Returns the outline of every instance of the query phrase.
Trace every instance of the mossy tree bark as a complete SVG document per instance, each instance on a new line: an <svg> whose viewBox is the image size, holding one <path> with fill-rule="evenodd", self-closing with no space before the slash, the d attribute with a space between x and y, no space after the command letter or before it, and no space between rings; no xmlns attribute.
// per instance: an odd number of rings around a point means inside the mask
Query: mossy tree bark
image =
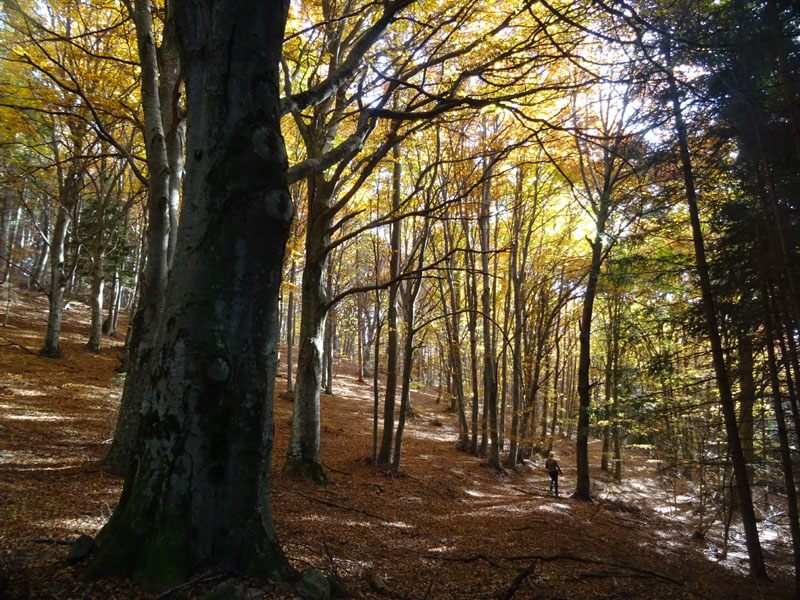
<svg viewBox="0 0 800 600"><path fill-rule="evenodd" d="M279 123L278 66L289 2L251 2L247 0L181 0L174 3L185 75L188 111L187 168L181 224L177 241L173 273L167 291L163 324L158 337L146 398L142 398L142 424L136 464L127 478L120 503L98 537L98 550L89 574L141 577L146 587L162 589L184 582L191 574L217 566L260 577L287 577L291 572L275 537L269 500L270 460L274 431L272 410L278 339L278 299L285 245L293 212L286 182L287 160Z"/></svg>

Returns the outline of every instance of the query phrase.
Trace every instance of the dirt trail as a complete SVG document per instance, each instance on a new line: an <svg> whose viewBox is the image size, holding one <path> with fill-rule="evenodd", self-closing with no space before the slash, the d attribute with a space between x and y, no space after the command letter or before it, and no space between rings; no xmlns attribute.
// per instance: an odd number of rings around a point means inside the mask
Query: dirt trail
<svg viewBox="0 0 800 600"><path fill-rule="evenodd" d="M734 551L723 565L715 560L713 542L693 539L694 519L672 489L662 487L646 457L626 455L623 485L614 485L594 471L600 503L590 504L567 498L575 482L574 442L558 439L556 446L564 472L561 498L551 496L542 462L527 462L516 471L500 475L479 459L454 449L457 422L431 394L415 392L411 399L418 416L407 423L401 474L394 476L370 467L372 387L356 381L354 365L338 362L333 396L322 397L322 458L333 483L326 487L312 486L281 473L292 407L285 394L285 369L279 375L275 405L276 425L272 501L278 538L295 568L311 565L339 575L351 597L443 599L499 598L513 591L513 598L792 598L785 539L765 543L773 581L758 585L744 574L743 555ZM45 298L17 291L8 326L0 329L0 561L11 580L7 598L152 598L125 581L84 582L77 579L81 567L65 566L66 544L84 533L94 535L108 518L121 490L121 479L106 474L100 462L109 445L121 383L115 371L121 339L108 343L99 357L84 350L89 312L81 304L67 312L64 330L64 359L54 360L38 357L46 311ZM172 598L196 598L220 579L215 573L172 594ZM284 585L261 586L263 598L294 597ZM594 465L599 447L593 442Z"/></svg>

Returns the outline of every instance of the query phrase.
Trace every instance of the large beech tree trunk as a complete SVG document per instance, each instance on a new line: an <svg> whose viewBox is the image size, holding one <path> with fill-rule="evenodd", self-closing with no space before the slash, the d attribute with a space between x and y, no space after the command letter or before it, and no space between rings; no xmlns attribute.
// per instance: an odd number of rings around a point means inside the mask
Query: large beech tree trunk
<svg viewBox="0 0 800 600"><path fill-rule="evenodd" d="M278 66L289 2L251 2L247 0L179 0L175 5L182 56L185 65L188 110L187 169L181 225L177 241L173 274L169 282L163 323L157 342L146 398L142 398L142 427L136 465L127 478L120 503L98 537L99 550L89 572L94 575L140 576L147 587L165 589L185 581L191 574L217 567L261 577L285 577L291 572L275 538L269 498L270 458L274 433L273 398L278 336L278 299L284 251L293 211L286 181L287 161L279 124Z"/></svg>

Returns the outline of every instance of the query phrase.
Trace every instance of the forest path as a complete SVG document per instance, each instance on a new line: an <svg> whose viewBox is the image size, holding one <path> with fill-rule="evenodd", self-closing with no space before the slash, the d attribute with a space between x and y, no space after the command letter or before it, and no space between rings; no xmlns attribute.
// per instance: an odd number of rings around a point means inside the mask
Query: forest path
<svg viewBox="0 0 800 600"><path fill-rule="evenodd" d="M355 367L344 360L335 366L334 395L322 397L322 460L333 483L320 488L282 474L292 406L285 394L285 364L279 374L275 404L276 426L272 500L278 537L293 565L300 570L311 563L327 573L336 570L351 596L366 598L492 599L512 595L516 598L792 598L786 570L785 542L766 545L773 581L758 585L743 574L742 555L732 552L724 565L717 563L712 538L698 542L692 535L696 522L676 490L664 486L645 456L625 453L622 485L613 484L592 468L598 502L591 504L569 499L575 481L574 442L558 438L555 446L564 470L561 498L550 495L543 461L528 461L515 471L500 475L480 459L455 449L456 420L432 394L414 391L411 400L419 416L407 422L400 476L371 467L373 387L356 381ZM11 579L7 598L153 598L127 582L111 581L88 583L77 580L80 568L65 565L66 545L83 533L95 535L110 514L121 489L121 479L107 474L100 463L112 432L121 381L115 371L123 338L106 342L104 354L94 355L84 349L88 324L88 308L77 304L65 314L63 360L38 357L47 307L44 296L17 292L12 303L8 326L0 329L0 564ZM212 575L178 591L172 598L196 598L220 579ZM294 597L285 586L266 587L264 598ZM599 464L599 442L591 442L593 467Z"/></svg>

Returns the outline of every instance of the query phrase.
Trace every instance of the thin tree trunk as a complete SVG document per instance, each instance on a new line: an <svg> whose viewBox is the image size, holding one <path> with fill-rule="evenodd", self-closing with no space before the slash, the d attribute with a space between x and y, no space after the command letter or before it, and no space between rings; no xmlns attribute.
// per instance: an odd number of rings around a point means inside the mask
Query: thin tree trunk
<svg viewBox="0 0 800 600"><path fill-rule="evenodd" d="M42 215L40 229L42 233L42 238L39 243L39 251L32 275L29 279L29 289L35 289L40 290L44 287L42 283L42 274L46 271L50 248L48 240L50 236L50 210L49 206L45 206L42 211Z"/></svg>
<svg viewBox="0 0 800 600"><path fill-rule="evenodd" d="M726 367L717 321L716 309L709 276L695 187L687 134L681 110L679 93L670 65L666 72L679 147L680 157L691 224L697 269L706 328L712 352L712 358L728 440L740 510L746 538L751 574L760 580L767 577L763 554L758 534L750 487L748 482L746 464L737 427L735 409ZM669 65L669 47L665 43L664 50Z"/></svg>
<svg viewBox="0 0 800 600"><path fill-rule="evenodd" d="M287 391L291 394L293 390L293 372L294 358L293 360L294 332L295 325L294 318L294 292L296 269L296 264L294 259L292 259L290 274L290 287L287 306L287 325L286 329L287 343Z"/></svg>
<svg viewBox="0 0 800 600"><path fill-rule="evenodd" d="M112 176L100 184L98 192L96 224L97 234L94 241L92 263L91 318L91 333L86 347L92 352L100 353L103 331L103 314L105 283L107 236L105 218L106 211L115 182L116 177Z"/></svg>
<svg viewBox="0 0 800 600"><path fill-rule="evenodd" d="M309 199L306 241L306 261L302 278L302 299L296 380L291 431L285 467L286 471L317 482L325 482L327 478L323 470L319 455L320 427L320 395L322 384L323 347L328 298L325 292L325 276L329 255L329 233L332 216L328 208L334 188L320 176L309 177Z"/></svg>
<svg viewBox="0 0 800 600"><path fill-rule="evenodd" d="M378 461L378 442L379 408L380 393L379 384L380 337L382 326L382 322L380 318L380 290L375 290L375 316L374 357L373 380L373 413L372 458L372 465L377 467Z"/></svg>
<svg viewBox="0 0 800 600"><path fill-rule="evenodd" d="M578 386L579 408L577 427L576 446L577 481L575 497L582 500L591 500L588 447L591 398L590 368L591 356L591 329L594 304L602 259L602 238L605 228L606 214L602 213L597 217L596 230L596 235L592 243L592 257L584 295L579 337Z"/></svg>
<svg viewBox="0 0 800 600"><path fill-rule="evenodd" d="M766 264L768 260L768 254L764 245L763 235L759 229L757 235L759 250L759 282L762 300L762 311L766 341L769 375L771 390L771 394L778 434L783 474L793 551L795 578L795 592L800 596L800 520L798 516L797 491L794 479L794 473L783 405L783 401L775 350L775 329L772 318L773 311L770 302L772 291L767 280L768 276L768 268Z"/></svg>
<svg viewBox="0 0 800 600"><path fill-rule="evenodd" d="M415 327L415 306L422 283L422 269L424 265L426 245L430 231L430 222L426 217L419 239L419 244L414 245L417 249L416 269L417 273L409 280L405 282L404 306L405 310L405 332L400 411L395 439L395 445L392 465L394 470L399 470L402 451L402 443L405 424L410 404L410 387L413 362ZM409 256L409 263L413 257Z"/></svg>
<svg viewBox="0 0 800 600"><path fill-rule="evenodd" d="M391 230L391 242L390 279L394 281L389 288L387 320L388 333L387 350L387 367L385 396L383 410L383 426L378 463L384 465L390 465L392 461L392 448L394 437L394 425L397 381L398 341L397 297L399 284L396 280L400 272L400 255L401 221L397 220L392 223ZM393 212L396 216L400 208L402 167L401 162L400 145L395 145L392 150L393 160L392 189L392 208Z"/></svg>
<svg viewBox="0 0 800 600"><path fill-rule="evenodd" d="M756 384L754 378L754 366L752 333L744 332L738 335L738 346L739 402L739 430L744 458L746 462L749 479L752 484L752 474L755 461L754 438L754 420L753 411L756 395Z"/></svg>
<svg viewBox="0 0 800 600"><path fill-rule="evenodd" d="M72 211L77 201L82 180L81 163L80 158L84 133L82 125L70 126L72 141L72 157L68 160L69 166L66 173L63 173L59 165L59 204L56 222L50 242L51 250L51 268L48 318L43 346L40 353L48 357L57 358L61 356L60 335L63 312L63 301L67 279L65 260L65 244Z"/></svg>
<svg viewBox="0 0 800 600"><path fill-rule="evenodd" d="M492 333L492 322L490 316L492 312L491 291L491 285L489 271L489 223L491 199L491 179L493 166L491 163L484 171L484 180L481 196L481 211L478 221L480 236L482 279L482 292L481 305L483 316L482 329L483 333L484 363L483 371L484 377L484 412L483 427L484 431L481 448L482 453L487 453L484 441L488 418L488 436L490 440L488 451L488 463L499 471L503 470L500 459L500 453L498 433L497 360Z"/></svg>
<svg viewBox="0 0 800 600"><path fill-rule="evenodd" d="M360 293L356 300L357 324L357 356L358 378L358 383L364 383L365 370L364 361L365 344L364 343L364 318L363 301Z"/></svg>
<svg viewBox="0 0 800 600"><path fill-rule="evenodd" d="M0 190L0 284L4 283L9 275L12 262L12 247L10 233L10 228L14 206L12 191L3 187Z"/></svg>
<svg viewBox="0 0 800 600"><path fill-rule="evenodd" d="M450 379L452 384L453 400L458 417L459 427L458 448L463 451L469 451L469 432L465 408L463 359L461 352L460 329L460 318L461 308L454 275L455 264L452 254L446 261L446 269L443 277L447 279L450 302L449 311L451 316L445 318L448 340L448 358L451 369ZM454 246L451 229L445 224L444 232L445 252L450 253ZM448 304L441 277L438 282L445 314L448 312L447 308Z"/></svg>

